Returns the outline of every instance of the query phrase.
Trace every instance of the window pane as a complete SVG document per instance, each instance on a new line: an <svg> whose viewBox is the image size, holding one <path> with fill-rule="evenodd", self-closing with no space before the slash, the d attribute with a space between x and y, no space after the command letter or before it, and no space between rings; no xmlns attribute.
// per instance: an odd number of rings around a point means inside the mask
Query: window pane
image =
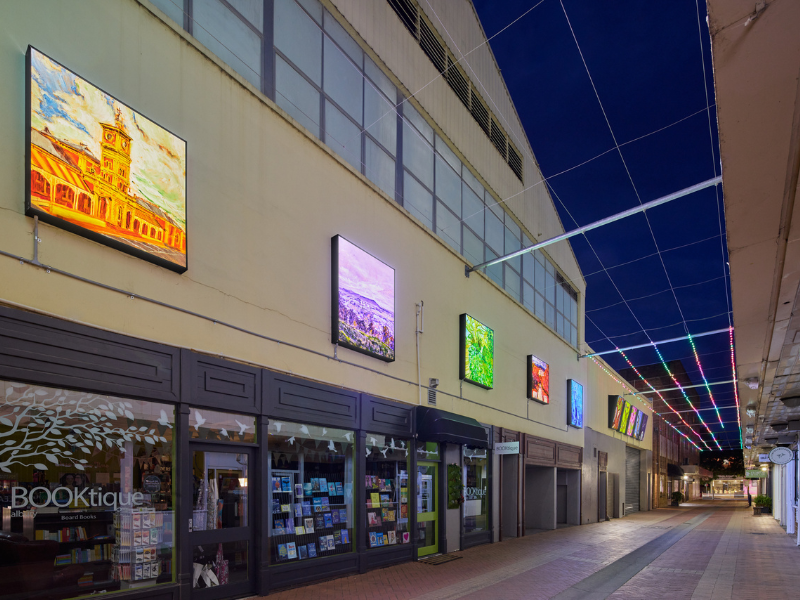
<svg viewBox="0 0 800 600"><path fill-rule="evenodd" d="M515 299L520 300L520 277L518 273L512 269L510 265L506 263L505 265L505 288Z"/></svg>
<svg viewBox="0 0 800 600"><path fill-rule="evenodd" d="M570 336L570 342L571 342L573 346L577 347L577 329L574 325L571 329Z"/></svg>
<svg viewBox="0 0 800 600"><path fill-rule="evenodd" d="M537 261L535 263L535 274L534 287L540 294L545 295L545 269L543 264Z"/></svg>
<svg viewBox="0 0 800 600"><path fill-rule="evenodd" d="M533 283L535 280L535 260L531 253L529 252L522 256L523 270L523 276L529 283Z"/></svg>
<svg viewBox="0 0 800 600"><path fill-rule="evenodd" d="M316 85L321 85L322 63L322 34L319 28L293 0L275 0L274 29L274 40L275 46L306 74Z"/></svg>
<svg viewBox="0 0 800 600"><path fill-rule="evenodd" d="M248 582L249 554L249 543L246 539L230 542L214 543L192 546L192 563L209 568L197 569L196 579L193 578L193 587L198 588L213 587ZM213 567L221 562L227 565L225 575L220 579L214 574L220 571L219 567ZM212 576L216 579L216 583L212 580Z"/></svg>
<svg viewBox="0 0 800 600"><path fill-rule="evenodd" d="M404 120L403 125L403 165L417 176L422 183L426 185L429 189L433 189L433 149L424 139L421 135L417 132Z"/></svg>
<svg viewBox="0 0 800 600"><path fill-rule="evenodd" d="M193 493L192 506L196 507L192 516L192 531L200 531L247 526L252 518L249 514L248 489L248 455L234 452L212 452L194 451L192 459L193 477Z"/></svg>
<svg viewBox="0 0 800 600"><path fill-rule="evenodd" d="M578 303L576 299L571 299L571 320L573 324L578 325Z"/></svg>
<svg viewBox="0 0 800 600"><path fill-rule="evenodd" d="M545 277L545 297L548 303L555 304L555 280L553 276L548 272L546 272Z"/></svg>
<svg viewBox="0 0 800 600"><path fill-rule="evenodd" d="M556 318L556 331L563 336L564 334L564 322L563 315L559 312L558 311Z"/></svg>
<svg viewBox="0 0 800 600"><path fill-rule="evenodd" d="M365 482L366 494L367 529L364 534L368 548L373 548L390 545L411 543L409 520L409 503L410 488L408 475L410 466L408 449L412 441L399 439L379 434L367 433Z"/></svg>
<svg viewBox="0 0 800 600"><path fill-rule="evenodd" d="M554 329L555 329L555 310L552 304L548 302L546 304L546 318L545 320L547 325Z"/></svg>
<svg viewBox="0 0 800 600"><path fill-rule="evenodd" d="M455 171L460 177L461 171L461 162L455 154L439 135L435 135L435 149L447 162Z"/></svg>
<svg viewBox="0 0 800 600"><path fill-rule="evenodd" d="M460 219L461 215L461 181L459 177L441 156L437 155L435 160L436 164L436 194Z"/></svg>
<svg viewBox="0 0 800 600"><path fill-rule="evenodd" d="M326 101L325 106L325 142L336 152L351 164L357 171L361 172L361 136L360 129L333 105Z"/></svg>
<svg viewBox="0 0 800 600"><path fill-rule="evenodd" d="M477 179L472 173L466 165L463 165L462 170L462 178L478 196L482 199L484 198L485 192L484 188Z"/></svg>
<svg viewBox="0 0 800 600"><path fill-rule="evenodd" d="M506 226L504 238L505 238L504 249L504 254L506 254L517 251L521 249L520 241L513 233L513 231ZM521 269L521 257L519 256L508 260L508 262L515 270L520 271Z"/></svg>
<svg viewBox="0 0 800 600"><path fill-rule="evenodd" d="M436 232L448 245L461 254L460 233L460 223L456 216L449 211L442 202L437 201L436 226Z"/></svg>
<svg viewBox="0 0 800 600"><path fill-rule="evenodd" d="M355 509L353 502L353 484L355 443L353 432L334 428L271 420L268 429L270 458L268 465L270 481L269 499L263 511L272 510L268 522L270 545L270 563L274 564L352 552Z"/></svg>
<svg viewBox="0 0 800 600"><path fill-rule="evenodd" d="M379 141L392 156L396 155L397 137L397 117L393 105L389 103L383 95L368 82L365 86L365 106L364 125L370 134Z"/></svg>
<svg viewBox="0 0 800 600"><path fill-rule="evenodd" d="M491 211L485 211L486 225L486 241L493 250L498 253L502 252L504 247L504 227L501 221Z"/></svg>
<svg viewBox="0 0 800 600"><path fill-rule="evenodd" d="M325 35L324 40L324 91L358 123L362 123L362 105L363 101L362 92L363 78L361 73L342 51Z"/></svg>
<svg viewBox="0 0 800 600"><path fill-rule="evenodd" d="M527 235L523 233L522 236L522 243L523 247L530 247L532 244L531 240L527 237Z"/></svg>
<svg viewBox="0 0 800 600"><path fill-rule="evenodd" d="M434 144L433 129L411 104L410 102L405 102L403 105L403 114L407 120L413 124L422 135L430 144Z"/></svg>
<svg viewBox="0 0 800 600"><path fill-rule="evenodd" d="M426 190L411 176L407 173L404 173L404 207L429 228L433 230L433 198L431 193Z"/></svg>
<svg viewBox="0 0 800 600"><path fill-rule="evenodd" d="M535 315L543 321L545 321L545 304L544 297L540 294L536 292L535 299Z"/></svg>
<svg viewBox="0 0 800 600"><path fill-rule="evenodd" d="M487 207L499 218L502 223L505 219L505 212L502 204L493 195L486 191L484 198Z"/></svg>
<svg viewBox="0 0 800 600"><path fill-rule="evenodd" d="M364 59L365 63L365 71L367 75L372 81L390 100L394 105L397 101L397 94L395 86L391 81L373 61L369 56L365 55Z"/></svg>
<svg viewBox="0 0 800 600"><path fill-rule="evenodd" d="M464 528L465 533L476 531L488 531L488 474L487 451L483 449L474 449L464 446L463 474L464 496L463 510Z"/></svg>
<svg viewBox="0 0 800 600"><path fill-rule="evenodd" d="M366 138L366 176L394 200L395 195L395 161L374 143L371 139Z"/></svg>
<svg viewBox="0 0 800 600"><path fill-rule="evenodd" d="M505 218L505 223L506 227L510 230L513 236L518 240L521 238L521 230L519 226L513 219L509 213L506 213Z"/></svg>
<svg viewBox="0 0 800 600"><path fill-rule="evenodd" d="M332 16L327 10L324 14L324 29L330 36L344 51L360 69L362 66L363 52L358 44Z"/></svg>
<svg viewBox="0 0 800 600"><path fill-rule="evenodd" d="M485 234L484 225L484 214L485 208L482 201L467 185L463 183L462 184L463 219L482 240Z"/></svg>
<svg viewBox="0 0 800 600"><path fill-rule="evenodd" d="M463 235L463 254L472 265L479 264L484 261L483 256L483 242L471 231L465 226L462 227Z"/></svg>
<svg viewBox="0 0 800 600"><path fill-rule="evenodd" d="M261 89L261 38L240 19L218 0L193 0L193 15L195 23L193 30L194 37L246 79L258 88Z"/></svg>
<svg viewBox="0 0 800 600"><path fill-rule="evenodd" d="M531 285L527 283L523 283L522 290L523 288L523 304L532 312L534 312L534 291Z"/></svg>
<svg viewBox="0 0 800 600"><path fill-rule="evenodd" d="M560 284L556 283L556 309L563 314L564 310L564 292L563 288Z"/></svg>
<svg viewBox="0 0 800 600"><path fill-rule="evenodd" d="M154 5L165 13L165 14L182 28L184 23L184 14L182 8L183 5L182 0L153 0Z"/></svg>
<svg viewBox="0 0 800 600"><path fill-rule="evenodd" d="M322 6L318 0L297 0L300 5L312 16L317 23L322 24L322 16L323 10Z"/></svg>
<svg viewBox="0 0 800 600"><path fill-rule="evenodd" d="M319 92L279 56L276 56L276 103L301 124L318 137L320 133L318 124L320 108Z"/></svg>
<svg viewBox="0 0 800 600"><path fill-rule="evenodd" d="M259 33L263 31L263 0L228 0L229 3L251 24L258 29Z"/></svg>
<svg viewBox="0 0 800 600"><path fill-rule="evenodd" d="M214 411L201 408L192 408L189 415L190 435L191 439L231 442L256 443L256 436L255 417L232 413Z"/></svg>
<svg viewBox="0 0 800 600"><path fill-rule="evenodd" d="M501 262L497 264L493 265L486 268L486 274L496 283L501 287L503 286L503 266ZM491 260L498 257L488 246L485 250L486 260Z"/></svg>
<svg viewBox="0 0 800 600"><path fill-rule="evenodd" d="M0 544L0 570L4 574L2 596L12 598L72 598L92 592L97 595L173 582L175 560L174 481L175 451L175 408L169 405L0 380L0 437L2 441L4 538Z"/></svg>

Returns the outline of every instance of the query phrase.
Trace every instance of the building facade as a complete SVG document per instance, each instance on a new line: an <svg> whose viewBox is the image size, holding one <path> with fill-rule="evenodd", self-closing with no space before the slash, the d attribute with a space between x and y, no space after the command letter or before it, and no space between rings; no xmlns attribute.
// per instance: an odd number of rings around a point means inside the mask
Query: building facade
<svg viewBox="0 0 800 600"><path fill-rule="evenodd" d="M569 245L563 243L469 274L471 266L564 232L471 3L280 0L187 2L126 0L119 2L12 3L4 8L0 56L3 143L0 236L0 460L3 509L0 568L6 582L0 597L74 597L96 592L151 598L242 596L524 535L529 531L616 517L651 506L652 409L638 397L629 399L650 421L638 438L610 429L609 401L633 390L602 361L582 358L584 281ZM36 68L38 55L52 62L60 87L48 87Z"/></svg>

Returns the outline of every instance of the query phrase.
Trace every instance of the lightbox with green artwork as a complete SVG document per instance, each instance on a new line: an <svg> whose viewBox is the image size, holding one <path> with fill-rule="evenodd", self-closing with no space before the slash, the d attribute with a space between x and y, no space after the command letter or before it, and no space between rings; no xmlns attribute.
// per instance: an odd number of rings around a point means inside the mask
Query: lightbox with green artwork
<svg viewBox="0 0 800 600"><path fill-rule="evenodd" d="M461 314L460 319L460 378L468 382L487 389L492 389L493 383L494 331L467 314Z"/></svg>

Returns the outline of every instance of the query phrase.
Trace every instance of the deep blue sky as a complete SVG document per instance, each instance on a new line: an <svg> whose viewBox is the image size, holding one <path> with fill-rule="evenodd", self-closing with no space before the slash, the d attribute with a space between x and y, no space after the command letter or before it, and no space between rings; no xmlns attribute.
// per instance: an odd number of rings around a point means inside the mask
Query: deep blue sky
<svg viewBox="0 0 800 600"><path fill-rule="evenodd" d="M704 1L680 0L658 4L628 0L610 3L585 0L562 0L586 64L585 68L560 0L546 0L490 43L544 176L566 231L711 178L720 171L715 109L705 110L714 100L709 36ZM593 231L571 242L587 283L585 340L596 352L717 329L729 326L729 286L721 188L710 188L652 210ZM732 378L728 334L696 339L700 362L709 381L724 381ZM710 410L700 412L723 447L740 445L732 384L711 387L717 404L728 407L721 412L724 429ZM534 6L539 0L473 1L489 38ZM681 359L694 384L703 382L688 341L658 346L665 360ZM659 362L655 351L649 348L626 353L636 367ZM628 366L617 353L604 356L617 370ZM707 392L703 391L701 409L712 406ZM704 427L698 427L702 437L716 449ZM602 154L599 158L563 174L555 175Z"/></svg>

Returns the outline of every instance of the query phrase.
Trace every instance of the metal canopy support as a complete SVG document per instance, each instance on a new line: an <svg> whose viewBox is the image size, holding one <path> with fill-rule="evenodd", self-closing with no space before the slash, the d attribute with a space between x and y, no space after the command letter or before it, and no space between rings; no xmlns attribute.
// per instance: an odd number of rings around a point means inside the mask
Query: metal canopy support
<svg viewBox="0 0 800 600"><path fill-rule="evenodd" d="M698 388L702 387L735 383L738 381L736 380L726 380L726 381L703 383L705 384L688 385L684 386L653 390L644 390L633 393L624 393L623 396L631 396L672 391L684 389ZM698 409L701 410L715 410L715 407L710 409ZM688 413L693 411L684 411ZM732 406L727 408L733 408Z"/></svg>
<svg viewBox="0 0 800 600"><path fill-rule="evenodd" d="M583 355L579 355L578 358L584 358L597 356L629 350L654 346L688 339L689 337L696 338L722 333L728 333L731 329L729 328L720 329L696 334L692 334L664 340L620 348L594 353L590 353Z"/></svg>
<svg viewBox="0 0 800 600"><path fill-rule="evenodd" d="M468 277L471 272L503 262L529 252L539 249L584 233L591 230L647 210L698 191L721 183L723 179L719 176L668 195L586 225L535 244L529 247L520 250L474 266L465 265L465 276Z"/></svg>

